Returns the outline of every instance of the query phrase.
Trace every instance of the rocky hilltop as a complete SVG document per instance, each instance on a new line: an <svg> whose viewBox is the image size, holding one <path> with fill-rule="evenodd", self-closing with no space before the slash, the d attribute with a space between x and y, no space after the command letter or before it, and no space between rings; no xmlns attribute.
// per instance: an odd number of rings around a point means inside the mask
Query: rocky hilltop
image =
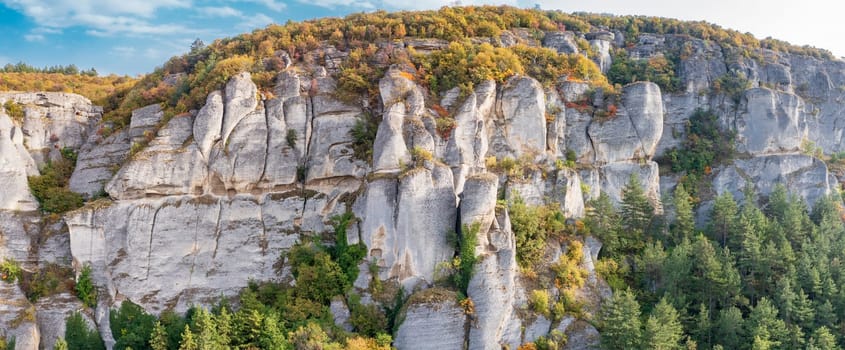
<svg viewBox="0 0 845 350"><path fill-rule="evenodd" d="M338 97L338 69L349 53L325 41L312 53L325 59L296 61L286 52L275 53L285 61L270 90L258 86L249 71L234 74L218 89L209 92L200 108L170 116L159 103L132 110L130 123L121 129L103 120L103 110L81 96L66 93L0 92L0 104L9 101L23 106L23 116L0 111L0 177L5 185L0 198L0 256L17 261L26 274L54 266L79 272L87 265L99 292L95 308L88 308L69 291L31 300L18 283L0 283L0 329L16 339L17 349L51 348L64 333L64 318L78 310L110 346L115 343L108 311L129 300L155 316L169 309L182 314L194 305L209 306L226 297L236 297L250 281L290 281L292 272L284 254L300 242L334 236L336 218L350 212L355 218L345 231L347 243L367 246L353 289L365 304L387 305L373 290L374 282L402 288L408 295L393 337L397 349L513 349L544 336L565 335L567 349L596 348L599 337L593 318L612 291L594 268L603 245L596 237L575 232L565 239L549 239L541 253L548 266L574 255L586 281L571 288L583 311L551 316L532 308L536 290L561 299L565 289L537 282L518 262L518 240L511 209L514 202L556 208L573 228L587 215L588 202L604 193L617 205L633 175L658 214L664 212L662 201L684 177L661 163L676 149L684 147L691 116L699 109L713 112L722 131L735 134L736 158L708 167L697 211L702 225L717 195L730 192L741 201L747 183L764 197L780 182L810 205L839 189L839 181L823 159L843 151L845 62L757 47L750 58L704 39L683 35L642 33L635 37L597 25L585 31L548 30L534 37L515 27L485 40L500 48L521 45L550 48L562 54L588 55L601 72L610 74L621 49L630 61L644 61L682 51L674 68L677 80L671 89L644 80L626 84L607 96L588 81L564 78L549 84L527 73L483 81L468 92L455 88L435 95L403 65L386 63L370 100ZM26 177L39 175L46 164L63 158L62 149L76 152L75 166L67 187L88 200L83 207L59 215L43 215ZM458 254L453 235L477 226L476 262L465 292L444 286L438 277ZM408 50L424 55L446 49L447 42L423 37L398 40L376 47L376 54ZM362 156L358 129L365 115L379 117L368 156ZM350 328L347 300L337 297L330 305L336 324ZM724 77L744 77L739 89L727 90ZM448 128L441 127L444 109L453 121ZM471 310L459 300L472 300Z"/></svg>

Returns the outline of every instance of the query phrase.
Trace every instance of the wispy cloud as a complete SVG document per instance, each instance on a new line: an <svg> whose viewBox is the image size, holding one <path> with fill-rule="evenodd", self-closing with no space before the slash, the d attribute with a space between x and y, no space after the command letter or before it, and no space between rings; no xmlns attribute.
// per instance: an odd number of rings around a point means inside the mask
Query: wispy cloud
<svg viewBox="0 0 845 350"><path fill-rule="evenodd" d="M243 30L251 30L257 28L262 28L275 21L272 18L266 15L262 14L256 14L249 16L242 16L242 22L238 25L238 29Z"/></svg>
<svg viewBox="0 0 845 350"><path fill-rule="evenodd" d="M136 55L137 49L133 47L119 46L115 47L113 47L110 51L110 53L116 56L122 57L126 58L131 57Z"/></svg>
<svg viewBox="0 0 845 350"><path fill-rule="evenodd" d="M26 34L25 36L24 34L24 39L29 42L38 42L45 41L45 36L41 34Z"/></svg>
<svg viewBox="0 0 845 350"><path fill-rule="evenodd" d="M155 24L151 22L154 18L157 10L171 8L188 8L191 4L191 0L122 0L118 1L100 0L0 0L0 2L11 8L19 11L35 22L41 32L30 33L26 39L43 39L45 33L55 33L64 28L77 26L88 28L88 34L103 36L117 34L128 34L132 35L180 33L191 32L190 28L175 24Z"/></svg>
<svg viewBox="0 0 845 350"><path fill-rule="evenodd" d="M273 11L280 12L286 8L286 4L280 1L274 0L237 0L240 2L255 3L263 6Z"/></svg>
<svg viewBox="0 0 845 350"><path fill-rule="evenodd" d="M373 9L377 7L371 2L364 0L297 0L301 3L319 6L332 9L338 7L355 7L363 9Z"/></svg>
<svg viewBox="0 0 845 350"><path fill-rule="evenodd" d="M197 11L201 16L208 17L240 17L243 15L241 11L231 7L226 6L222 7L203 7L198 9Z"/></svg>

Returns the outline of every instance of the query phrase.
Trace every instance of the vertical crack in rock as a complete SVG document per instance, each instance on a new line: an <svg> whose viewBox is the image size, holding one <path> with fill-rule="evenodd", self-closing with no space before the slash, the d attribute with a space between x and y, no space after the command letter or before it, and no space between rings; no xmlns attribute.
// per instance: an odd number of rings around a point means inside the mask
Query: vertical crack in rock
<svg viewBox="0 0 845 350"><path fill-rule="evenodd" d="M215 229L215 244L212 257L212 260L215 259L217 254L219 245L219 241L222 231L220 223L222 215L222 211L223 207L222 201L218 200L217 202L218 206L218 212L216 220Z"/></svg>
<svg viewBox="0 0 845 350"><path fill-rule="evenodd" d="M155 210L151 224L150 232L150 236L148 248L147 264L147 268L146 275L145 279L148 281L151 267L151 257L152 253L153 241L155 233L155 227L158 214L162 207L158 206Z"/></svg>
<svg viewBox="0 0 845 350"><path fill-rule="evenodd" d="M587 140L589 141L592 153L592 159L591 163L597 163L597 159L598 155L597 154L595 142L592 137L591 137L589 132L590 128L594 121L590 120L586 127L585 126L584 132Z"/></svg>
<svg viewBox="0 0 845 350"><path fill-rule="evenodd" d="M264 220L264 207L261 202L258 204L259 212L259 219L261 226L262 230L259 244L261 249L262 256L267 256L267 251L269 244L269 240L267 236L267 229L266 224Z"/></svg>
<svg viewBox="0 0 845 350"><path fill-rule="evenodd" d="M309 92L309 96L307 100L306 113L306 121L305 125L306 131L306 138L308 139L305 145L305 150L302 161L302 165L307 164L308 157L310 159L311 149L310 151L311 141L310 143L311 133L314 128L313 124L315 119L314 110L314 98Z"/></svg>
<svg viewBox="0 0 845 350"><path fill-rule="evenodd" d="M627 113L628 118L631 124L631 127L635 134L640 145L640 148L643 153L644 158L647 154L647 151L645 147L639 132L633 119L633 118L630 113Z"/></svg>
<svg viewBox="0 0 845 350"><path fill-rule="evenodd" d="M270 142L271 132L269 115L268 110L265 105L264 111L265 123L266 134L265 143L265 151L262 171L260 176L257 182L259 183L263 181L267 182L267 188L268 192L272 187L272 183L271 185L270 182L265 180L270 149ZM284 130L288 129L286 125Z"/></svg>
<svg viewBox="0 0 845 350"><path fill-rule="evenodd" d="M199 214L196 212L197 208L194 208L195 217L194 230L194 235L192 251L192 255L193 255L187 284L185 290L190 289L192 281L193 273L195 268L197 256L199 255L198 228L200 220Z"/></svg>

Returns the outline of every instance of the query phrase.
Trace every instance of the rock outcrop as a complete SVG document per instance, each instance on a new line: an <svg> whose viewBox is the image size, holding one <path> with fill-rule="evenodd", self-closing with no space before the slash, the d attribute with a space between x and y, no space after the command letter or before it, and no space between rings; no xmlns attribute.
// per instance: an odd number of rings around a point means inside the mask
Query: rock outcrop
<svg viewBox="0 0 845 350"><path fill-rule="evenodd" d="M594 270L602 244L593 237L577 237L584 247L580 266L588 272L584 286L573 290L585 312L556 319L531 313L527 305L528 285L517 263L517 245L508 205L518 197L528 204L557 206L573 226L587 213L586 202L605 193L618 205L627 182L635 175L660 214L661 193L669 194L681 175L660 173L670 149L683 147L691 115L700 108L714 112L723 131L736 134L737 157L707 170L713 193L702 194L700 208L708 208L712 195L729 192L741 200L746 182L764 197L780 182L809 204L839 188L833 172L820 157L845 150L842 109L845 63L769 51L757 62L710 41L674 35L643 34L626 44L622 33L551 31L542 34L519 28L502 32L498 38L473 38L507 47L520 44L545 46L561 53L588 54L604 73L611 67L613 50L626 49L631 60L659 58L672 50L684 50L675 67L678 83L665 91L653 82L636 82L610 92L570 78L545 85L525 75L481 82L465 95L458 88L441 93L439 100L416 81L412 67L386 64L395 58L381 51L377 54L387 73L378 82L378 95L361 104L339 99L334 77L348 53L324 42L314 51L296 54L310 63L300 64L283 51L274 54L285 66L272 87L255 85L249 73L234 74L219 90L210 92L200 109L170 117L158 104L136 109L124 130L100 121L102 110L83 97L64 93L0 93L0 105L8 100L21 106L23 115L0 113L0 224L0 258L16 259L27 272L51 263L78 269L90 264L101 297L93 311L68 294L53 295L30 304L19 285L0 282L0 330L16 337L18 349L49 348L64 332L63 319L72 311L81 310L110 345L109 309L128 300L153 313L211 304L221 297L233 297L250 281L278 281L289 277L290 269L277 270L282 254L298 242L331 235L333 217L350 212L358 219L346 230L349 243L364 243L367 252L355 287L364 304L379 303L367 286L374 279L398 285L411 295L402 310L394 345L399 349L513 349L556 330L567 336L566 349L596 349L600 334L589 322L611 291ZM68 188L93 200L59 219L42 216L26 180L48 162L59 158L64 147L79 153ZM451 239L477 227L477 262L465 294L473 304L458 304L456 293L437 287L440 274L459 254ZM447 47L448 41L426 38L408 38L384 46L426 54ZM339 326L351 331L350 306L340 297L331 302L331 315ZM378 121L374 140L357 140L352 130ZM569 247L549 242L547 263L556 262ZM723 77L741 80L737 92L723 88ZM361 141L374 144L367 156L361 155Z"/></svg>
<svg viewBox="0 0 845 350"><path fill-rule="evenodd" d="M430 289L414 295L408 302L404 311L404 320L397 331L394 346L398 349L404 349L459 350L464 348L464 335L467 319L464 311L456 302L457 296L452 292L435 289Z"/></svg>

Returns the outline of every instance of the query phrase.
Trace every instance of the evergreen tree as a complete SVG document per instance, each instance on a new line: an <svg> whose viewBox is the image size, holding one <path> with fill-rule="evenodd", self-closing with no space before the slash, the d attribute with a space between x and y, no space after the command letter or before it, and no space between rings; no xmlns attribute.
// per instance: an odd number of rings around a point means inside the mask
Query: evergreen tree
<svg viewBox="0 0 845 350"><path fill-rule="evenodd" d="M198 350L200 349L196 341L193 333L188 325L186 325L182 334L181 341L179 345L179 350Z"/></svg>
<svg viewBox="0 0 845 350"><path fill-rule="evenodd" d="M643 337L642 346L647 349L663 350L678 349L682 348L681 341L683 337L683 328L678 318L678 313L666 299L662 298L655 307L651 315L646 322Z"/></svg>
<svg viewBox="0 0 845 350"><path fill-rule="evenodd" d="M620 230L620 218L610 198L606 193L602 192L598 198L590 201L588 205L589 210L587 214L586 224L589 228L591 233L597 236L603 244L603 248L601 251L602 256L618 257L622 252L621 242L618 237Z"/></svg>
<svg viewBox="0 0 845 350"><path fill-rule="evenodd" d="M809 340L807 348L809 350L831 350L840 349L836 344L836 337L832 334L828 328L823 326L824 327L820 327L813 332Z"/></svg>
<svg viewBox="0 0 845 350"><path fill-rule="evenodd" d="M66 341L62 338L58 338L55 343L53 349L56 350L68 350L68 345Z"/></svg>
<svg viewBox="0 0 845 350"><path fill-rule="evenodd" d="M737 232L737 226L738 208L731 192L727 191L720 195L716 199L710 217L709 230L720 244L724 247L728 246L734 250L739 248L739 243L736 236Z"/></svg>
<svg viewBox="0 0 845 350"><path fill-rule="evenodd" d="M262 349L282 349L286 348L288 344L278 318L274 313L264 317L259 340L259 344Z"/></svg>
<svg viewBox="0 0 845 350"><path fill-rule="evenodd" d="M156 321L155 317L146 313L141 307L127 300L122 303L119 309L111 311L109 315L111 329L116 341L114 348L119 349L130 347L134 349L143 349L148 347L148 341L153 330L154 325Z"/></svg>
<svg viewBox="0 0 845 350"><path fill-rule="evenodd" d="M151 334L149 342L150 348L153 350L168 350L168 340L166 331L164 327L160 322L156 322L153 328L153 332Z"/></svg>
<svg viewBox="0 0 845 350"><path fill-rule="evenodd" d="M639 347L641 337L640 306L630 289L615 293L601 311L600 320L602 326L601 337L601 343L603 348L608 349L634 349Z"/></svg>
<svg viewBox="0 0 845 350"><path fill-rule="evenodd" d="M196 344L199 349L210 350L225 349L228 344L224 344L220 336L214 316L208 311L203 308L198 308L193 318L194 324L194 330Z"/></svg>
<svg viewBox="0 0 845 350"><path fill-rule="evenodd" d="M704 348L710 348L712 341L711 337L713 325L712 325L710 312L706 305L700 303L699 307L699 311L697 316L693 334L697 343Z"/></svg>
<svg viewBox="0 0 845 350"><path fill-rule="evenodd" d="M785 323L777 317L778 311L768 298L763 297L752 310L746 323L747 330L747 334L754 339L754 345L764 349L767 348L776 347L789 342L789 333Z"/></svg>
<svg viewBox="0 0 845 350"><path fill-rule="evenodd" d="M741 345L746 343L745 338L745 334L743 331L743 326L744 322L741 311L735 307L731 307L720 310L718 319L715 326L714 339L726 349L738 349Z"/></svg>
<svg viewBox="0 0 845 350"><path fill-rule="evenodd" d="M105 346L96 329L91 329L79 312L75 312L70 315L66 321L65 339L70 350L104 350Z"/></svg>
<svg viewBox="0 0 845 350"><path fill-rule="evenodd" d="M684 188L683 184L680 183L676 186L672 200L675 212L675 220L670 230L674 242L679 242L683 238L692 238L695 228L695 224L691 201L692 199Z"/></svg>
<svg viewBox="0 0 845 350"><path fill-rule="evenodd" d="M622 190L621 217L623 229L619 235L622 241L622 248L625 253L634 254L639 253L644 246L645 233L649 231L654 213L654 208L646 196L639 179L638 175L634 172L631 176L627 184Z"/></svg>

